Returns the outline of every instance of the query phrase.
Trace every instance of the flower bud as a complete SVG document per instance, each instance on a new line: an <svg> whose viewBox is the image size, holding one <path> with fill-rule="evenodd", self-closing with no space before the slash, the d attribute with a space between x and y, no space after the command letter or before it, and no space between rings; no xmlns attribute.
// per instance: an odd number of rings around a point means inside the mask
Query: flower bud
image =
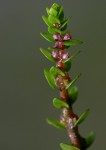
<svg viewBox="0 0 106 150"><path fill-rule="evenodd" d="M56 51L52 51L52 54L53 58L56 58L54 59L58 58L58 52Z"/></svg>
<svg viewBox="0 0 106 150"><path fill-rule="evenodd" d="M64 36L63 40L70 40L71 38L71 37L70 33L68 33Z"/></svg>
<svg viewBox="0 0 106 150"><path fill-rule="evenodd" d="M58 34L53 34L53 38L56 40L58 40Z"/></svg>
<svg viewBox="0 0 106 150"><path fill-rule="evenodd" d="M64 59L70 58L69 57L69 53L67 52L68 53L64 53L62 57Z"/></svg>

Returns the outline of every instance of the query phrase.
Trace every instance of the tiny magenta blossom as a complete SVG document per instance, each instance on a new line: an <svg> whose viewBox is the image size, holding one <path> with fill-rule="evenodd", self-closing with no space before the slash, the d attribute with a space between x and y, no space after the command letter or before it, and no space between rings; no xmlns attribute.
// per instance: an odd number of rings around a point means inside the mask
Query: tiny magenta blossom
<svg viewBox="0 0 106 150"><path fill-rule="evenodd" d="M69 40L71 39L71 37L70 33L68 33L64 36L63 40L66 40L64 41Z"/></svg>
<svg viewBox="0 0 106 150"><path fill-rule="evenodd" d="M58 58L58 52L56 51L52 51L52 54L53 58L56 58L54 59Z"/></svg>
<svg viewBox="0 0 106 150"><path fill-rule="evenodd" d="M65 59L69 58L69 56L70 56L68 52L67 52L63 54L62 58Z"/></svg>

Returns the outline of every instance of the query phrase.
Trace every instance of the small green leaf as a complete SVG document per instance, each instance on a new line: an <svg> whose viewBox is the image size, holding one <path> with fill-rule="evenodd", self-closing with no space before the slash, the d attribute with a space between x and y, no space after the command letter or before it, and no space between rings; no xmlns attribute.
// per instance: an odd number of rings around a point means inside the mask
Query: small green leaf
<svg viewBox="0 0 106 150"><path fill-rule="evenodd" d="M49 14L49 8L47 6L46 11L49 16L50 12Z"/></svg>
<svg viewBox="0 0 106 150"><path fill-rule="evenodd" d="M56 51L57 49L52 47L48 47L48 50Z"/></svg>
<svg viewBox="0 0 106 150"><path fill-rule="evenodd" d="M73 61L71 60L76 57L80 52L81 51L77 51L77 52L67 59L62 62L65 63L69 61Z"/></svg>
<svg viewBox="0 0 106 150"><path fill-rule="evenodd" d="M65 67L65 70L68 71L70 70L71 66L71 61L68 61L64 63Z"/></svg>
<svg viewBox="0 0 106 150"><path fill-rule="evenodd" d="M63 7L61 6L58 16L59 19L62 20L63 20L64 16Z"/></svg>
<svg viewBox="0 0 106 150"><path fill-rule="evenodd" d="M63 22L60 28L61 29L63 29L68 23L72 17L71 15L69 18L64 21Z"/></svg>
<svg viewBox="0 0 106 150"><path fill-rule="evenodd" d="M57 76L58 74L62 74L60 75L65 76L65 73L58 68L53 66L52 68L51 66L50 72L55 76Z"/></svg>
<svg viewBox="0 0 106 150"><path fill-rule="evenodd" d="M81 75L81 73L74 78L76 79L74 79L69 83L66 85L66 89L67 89L71 86L78 80Z"/></svg>
<svg viewBox="0 0 106 150"><path fill-rule="evenodd" d="M44 55L47 59L53 62L56 62L54 58L53 58L51 53L50 53L46 50L42 48L40 48L40 50Z"/></svg>
<svg viewBox="0 0 106 150"><path fill-rule="evenodd" d="M51 16L52 15L56 17L58 13L55 9L51 7L49 12Z"/></svg>
<svg viewBox="0 0 106 150"><path fill-rule="evenodd" d="M51 24L57 23L60 24L60 20L54 16L50 15L49 14L48 20L49 20Z"/></svg>
<svg viewBox="0 0 106 150"><path fill-rule="evenodd" d="M44 21L48 26L52 26L52 25L49 21L47 17L43 15L42 17Z"/></svg>
<svg viewBox="0 0 106 150"><path fill-rule="evenodd" d="M90 111L90 109L88 109L83 113L82 114L76 122L75 121L74 127L78 125L84 121L87 117Z"/></svg>
<svg viewBox="0 0 106 150"><path fill-rule="evenodd" d="M48 27L48 32L51 34L60 33L61 35L61 30L57 29L59 28L52 27Z"/></svg>
<svg viewBox="0 0 106 150"><path fill-rule="evenodd" d="M54 98L53 101L53 105L57 108L63 108L61 107L69 108L69 105L65 102L58 98Z"/></svg>
<svg viewBox="0 0 106 150"><path fill-rule="evenodd" d="M45 69L44 70L44 74L50 86L54 89L56 88L55 78L54 77L49 70Z"/></svg>
<svg viewBox="0 0 106 150"><path fill-rule="evenodd" d="M57 11L59 11L60 7L58 4L54 3L52 6L52 8L56 10Z"/></svg>
<svg viewBox="0 0 106 150"><path fill-rule="evenodd" d="M65 46L74 46L84 43L82 41L74 39L73 39L63 42Z"/></svg>
<svg viewBox="0 0 106 150"><path fill-rule="evenodd" d="M75 85L72 89L68 90L69 96L70 94L71 102L74 103L75 102L78 96L78 89Z"/></svg>
<svg viewBox="0 0 106 150"><path fill-rule="evenodd" d="M51 35L47 33L42 32L40 33L41 35L42 36L47 40L50 42L55 43L55 41L52 36L53 35Z"/></svg>
<svg viewBox="0 0 106 150"><path fill-rule="evenodd" d="M60 143L60 148L61 146L62 150L81 150L78 148L64 143Z"/></svg>
<svg viewBox="0 0 106 150"><path fill-rule="evenodd" d="M91 146L95 139L95 133L94 132L90 132L90 133L85 140L86 140L86 142L87 148Z"/></svg>
<svg viewBox="0 0 106 150"><path fill-rule="evenodd" d="M57 120L49 118L47 120L48 124L49 124L59 129L66 129L64 125Z"/></svg>

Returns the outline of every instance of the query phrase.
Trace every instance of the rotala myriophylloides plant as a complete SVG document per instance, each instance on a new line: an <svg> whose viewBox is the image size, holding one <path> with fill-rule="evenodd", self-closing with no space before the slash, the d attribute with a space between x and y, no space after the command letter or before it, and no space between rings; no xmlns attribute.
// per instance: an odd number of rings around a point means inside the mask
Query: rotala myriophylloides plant
<svg viewBox="0 0 106 150"><path fill-rule="evenodd" d="M53 4L51 8L46 8L47 13L49 17L43 16L42 15L43 21L47 24L48 28L48 33L42 32L41 33L42 36L47 40L52 43L53 43L51 47L48 47L48 51L42 48L40 48L41 51L47 59L55 63L55 66L53 66L49 69L44 69L44 73L47 80L50 86L54 89L58 89L59 91L59 97L53 99L53 103L54 107L55 107L62 110L62 113L58 122L58 120L48 118L47 121L49 124L59 129L66 129L68 133L71 143L70 145L64 143L60 143L60 147L64 150L85 150L93 143L95 135L92 131L87 138L82 137L79 132L78 127L86 118L88 115L90 110L88 109L84 112L83 112L79 118L73 111L73 105L75 102L78 96L78 89L76 86L72 86L78 79L81 75L82 74L78 74L73 80L69 75L68 72L69 71L71 67L71 63L74 57L78 55L80 51L77 52L72 55L69 54L71 53L66 50L70 48L70 46L75 46L82 43L80 40L73 39L67 29L67 25L71 17L70 17L66 19L64 17L63 7L55 3L56 4Z"/></svg>

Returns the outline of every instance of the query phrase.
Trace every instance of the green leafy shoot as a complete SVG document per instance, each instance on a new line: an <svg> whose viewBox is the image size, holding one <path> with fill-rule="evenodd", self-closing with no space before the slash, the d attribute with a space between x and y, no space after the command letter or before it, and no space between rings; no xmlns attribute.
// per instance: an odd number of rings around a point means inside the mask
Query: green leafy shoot
<svg viewBox="0 0 106 150"><path fill-rule="evenodd" d="M44 74L46 78L49 85L54 89L56 88L55 78L54 77L50 71L46 69L44 69Z"/></svg>
<svg viewBox="0 0 106 150"><path fill-rule="evenodd" d="M74 79L69 83L66 85L66 89L67 89L71 86L78 80L81 75L81 73L74 78L76 79Z"/></svg>
<svg viewBox="0 0 106 150"><path fill-rule="evenodd" d="M71 60L73 59L82 51L78 51L69 58L63 61L63 63L65 63L69 61L73 61Z"/></svg>
<svg viewBox="0 0 106 150"><path fill-rule="evenodd" d="M77 100L78 94L78 89L75 85L73 88L68 90L68 92L71 98L71 103L73 103Z"/></svg>
<svg viewBox="0 0 106 150"><path fill-rule="evenodd" d="M42 37L43 37L50 42L55 43L55 41L52 36L53 35L46 33L42 32L40 33Z"/></svg>
<svg viewBox="0 0 106 150"><path fill-rule="evenodd" d="M69 108L69 105L65 102L58 98L54 98L53 101L53 103L54 107L59 108L64 108L62 107Z"/></svg>
<svg viewBox="0 0 106 150"><path fill-rule="evenodd" d="M60 75L65 76L65 73L58 68L53 66L52 68L51 66L50 72L55 76L57 76L58 74L62 74Z"/></svg>
<svg viewBox="0 0 106 150"><path fill-rule="evenodd" d="M53 62L56 62L54 58L53 58L51 53L50 53L46 50L42 48L40 48L40 50L47 59Z"/></svg>
<svg viewBox="0 0 106 150"><path fill-rule="evenodd" d="M95 139L95 133L94 132L90 132L90 133L85 140L86 140L86 142L87 148L91 146L93 143Z"/></svg>
<svg viewBox="0 0 106 150"><path fill-rule="evenodd" d="M60 143L60 148L61 146L62 150L81 150L78 148L64 143Z"/></svg>
<svg viewBox="0 0 106 150"><path fill-rule="evenodd" d="M65 46L74 46L84 43L82 41L74 39L70 39L72 40L65 41L63 42Z"/></svg>
<svg viewBox="0 0 106 150"><path fill-rule="evenodd" d="M90 109L88 109L83 113L82 114L79 118L75 123L74 126L75 127L83 122L87 117L90 111Z"/></svg>
<svg viewBox="0 0 106 150"><path fill-rule="evenodd" d="M48 124L49 124L59 129L66 129L64 125L57 120L49 118L47 118L47 120Z"/></svg>

